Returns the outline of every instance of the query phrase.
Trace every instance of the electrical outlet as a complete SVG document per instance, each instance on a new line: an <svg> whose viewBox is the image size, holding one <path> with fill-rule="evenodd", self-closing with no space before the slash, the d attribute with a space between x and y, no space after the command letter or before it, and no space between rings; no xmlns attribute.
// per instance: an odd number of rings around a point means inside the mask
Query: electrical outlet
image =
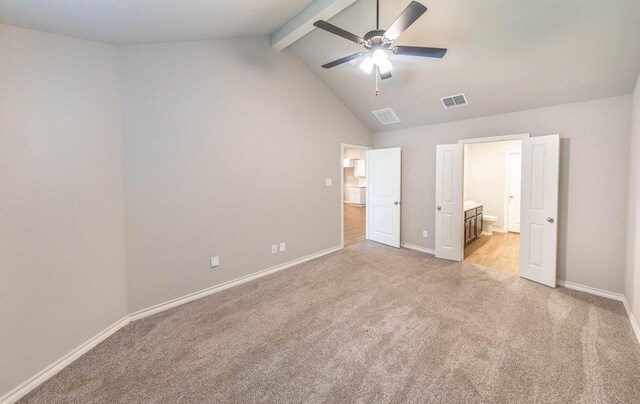
<svg viewBox="0 0 640 404"><path fill-rule="evenodd" d="M284 242L280 243L279 251L282 252L284 252L286 250L286 246Z"/></svg>
<svg viewBox="0 0 640 404"><path fill-rule="evenodd" d="M426 230L423 231L423 236L424 238L428 238L428 231Z"/></svg>
<svg viewBox="0 0 640 404"><path fill-rule="evenodd" d="M211 268L214 268L218 266L219 264L219 257L217 256L213 257L212 256L210 262Z"/></svg>
<svg viewBox="0 0 640 404"><path fill-rule="evenodd" d="M276 254L278 251L278 246L277 244L273 244L271 249L272 253L272 254Z"/></svg>

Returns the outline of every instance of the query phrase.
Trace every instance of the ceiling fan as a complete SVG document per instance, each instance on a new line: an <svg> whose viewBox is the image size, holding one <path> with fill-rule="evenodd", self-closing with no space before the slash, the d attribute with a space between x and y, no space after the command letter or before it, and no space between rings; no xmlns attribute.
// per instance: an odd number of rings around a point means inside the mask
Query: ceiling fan
<svg viewBox="0 0 640 404"><path fill-rule="evenodd" d="M376 0L376 29L371 31L360 37L320 19L313 24L317 27L363 46L367 51L356 53L322 65L322 67L328 69L357 59L364 58L360 63L360 69L369 74L376 68L376 96L378 93L378 76L383 80L390 78L393 67L388 57L388 53L400 55L424 57L441 58L446 54L448 49L412 46L392 46L394 41L423 14L427 11L427 7L413 0L387 30L380 30L379 25L379 0Z"/></svg>

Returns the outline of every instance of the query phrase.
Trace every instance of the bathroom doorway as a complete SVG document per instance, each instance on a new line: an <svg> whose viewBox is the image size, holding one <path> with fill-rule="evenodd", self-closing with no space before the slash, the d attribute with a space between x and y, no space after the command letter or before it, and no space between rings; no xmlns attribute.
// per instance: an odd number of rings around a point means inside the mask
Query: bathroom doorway
<svg viewBox="0 0 640 404"><path fill-rule="evenodd" d="M343 144L342 147L341 169L342 171L341 191L342 212L342 243L345 248L366 241L367 177L367 151L372 148L365 146Z"/></svg>
<svg viewBox="0 0 640 404"><path fill-rule="evenodd" d="M521 167L522 161L522 139L464 144L463 156L463 225L464 261L516 275L519 271Z"/></svg>

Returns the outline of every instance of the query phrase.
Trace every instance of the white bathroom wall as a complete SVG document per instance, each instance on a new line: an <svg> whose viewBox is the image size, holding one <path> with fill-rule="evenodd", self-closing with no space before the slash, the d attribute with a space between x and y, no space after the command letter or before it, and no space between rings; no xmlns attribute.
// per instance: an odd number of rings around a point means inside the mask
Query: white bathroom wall
<svg viewBox="0 0 640 404"><path fill-rule="evenodd" d="M519 140L499 142L466 144L465 149L464 160L465 164L464 169L464 199L484 203L484 214L496 216L498 220L492 227L497 230L506 230L504 212L505 205L506 153L510 151L521 151L523 143Z"/></svg>

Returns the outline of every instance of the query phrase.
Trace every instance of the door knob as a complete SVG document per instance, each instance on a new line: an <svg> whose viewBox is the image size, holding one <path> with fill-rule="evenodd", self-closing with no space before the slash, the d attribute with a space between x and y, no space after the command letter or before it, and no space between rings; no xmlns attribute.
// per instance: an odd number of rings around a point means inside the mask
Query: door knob
<svg viewBox="0 0 640 404"><path fill-rule="evenodd" d="M395 201L394 204L395 205L399 205L399 201Z"/></svg>
<svg viewBox="0 0 640 404"><path fill-rule="evenodd" d="M512 195L511 195L508 197L512 199L515 197Z"/></svg>
<svg viewBox="0 0 640 404"><path fill-rule="evenodd" d="M437 206L437 210L440 211L441 211L442 207L441 209L441 206Z"/></svg>
<svg viewBox="0 0 640 404"><path fill-rule="evenodd" d="M549 223L554 223L554 218L552 217L548 217L547 220Z"/></svg>

